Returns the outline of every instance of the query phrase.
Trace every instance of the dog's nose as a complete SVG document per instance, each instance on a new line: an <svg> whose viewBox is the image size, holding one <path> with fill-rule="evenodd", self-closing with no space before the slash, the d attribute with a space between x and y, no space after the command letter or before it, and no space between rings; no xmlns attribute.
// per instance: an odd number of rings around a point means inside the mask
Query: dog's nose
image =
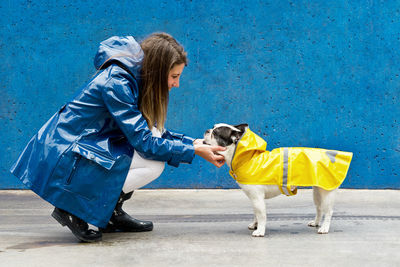
<svg viewBox="0 0 400 267"><path fill-rule="evenodd" d="M205 133L208 134L210 132L209 128L208 131L207 129Z"/></svg>

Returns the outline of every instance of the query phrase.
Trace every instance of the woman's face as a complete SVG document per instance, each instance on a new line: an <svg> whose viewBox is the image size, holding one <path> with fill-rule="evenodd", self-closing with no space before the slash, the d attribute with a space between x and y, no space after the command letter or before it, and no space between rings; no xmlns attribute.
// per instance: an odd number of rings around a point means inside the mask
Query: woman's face
<svg viewBox="0 0 400 267"><path fill-rule="evenodd" d="M168 75L168 87L170 91L173 87L179 87L179 80L182 72L185 66L185 65L183 62L182 64L174 65L170 71Z"/></svg>

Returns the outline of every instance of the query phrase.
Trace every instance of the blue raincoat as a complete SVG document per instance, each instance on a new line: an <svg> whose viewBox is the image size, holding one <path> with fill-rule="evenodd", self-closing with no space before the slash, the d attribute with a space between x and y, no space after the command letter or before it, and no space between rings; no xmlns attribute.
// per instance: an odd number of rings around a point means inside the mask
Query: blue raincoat
<svg viewBox="0 0 400 267"><path fill-rule="evenodd" d="M193 138L167 131L163 132L162 138L153 137L144 118L138 108L138 102L140 83L140 71L143 54L141 47L132 36L126 37L112 37L102 42L94 60L95 66L99 71L86 85L81 88L73 99L58 110L42 127L37 134L33 136L10 171L29 188L50 203L75 215L89 223L99 227L105 227L111 216L123 186L135 150L145 158L166 162L170 165L177 167L181 163L191 163L194 157ZM107 66L100 68L107 60Z"/></svg>

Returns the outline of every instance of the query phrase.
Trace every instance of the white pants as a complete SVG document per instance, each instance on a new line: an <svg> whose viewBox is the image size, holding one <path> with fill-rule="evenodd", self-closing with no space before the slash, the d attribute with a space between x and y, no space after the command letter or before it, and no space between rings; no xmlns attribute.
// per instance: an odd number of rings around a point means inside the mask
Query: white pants
<svg viewBox="0 0 400 267"><path fill-rule="evenodd" d="M145 159L143 158L135 151L131 163L130 168L123 187L123 192L128 193L132 191L140 188L146 185L154 180L160 176L163 171L165 166L164 162ZM161 137L161 133L157 128L153 127L152 131L153 137Z"/></svg>

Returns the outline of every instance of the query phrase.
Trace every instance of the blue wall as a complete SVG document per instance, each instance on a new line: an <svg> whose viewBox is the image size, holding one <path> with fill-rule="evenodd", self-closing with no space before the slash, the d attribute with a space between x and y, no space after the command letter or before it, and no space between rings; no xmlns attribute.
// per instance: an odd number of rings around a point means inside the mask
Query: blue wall
<svg viewBox="0 0 400 267"><path fill-rule="evenodd" d="M133 35L140 39L155 31L168 31L181 42L188 52L190 62L181 79L181 87L171 92L167 128L199 138L205 130L218 122L239 123L248 122L253 130L267 140L269 149L285 146L302 146L327 148L354 152L354 158L343 188L400 188L400 107L399 103L400 89L400 4L393 1L252 1L119 1L119 5L105 1L0 1L0 86L1 90L0 107L0 188L23 188L17 179L7 172L31 137L52 114L71 97L74 91L88 80L95 72L92 61L99 42L113 35ZM179 168L168 167L161 177L148 186L152 188L231 188L237 186L230 177L226 166L219 169L197 157L191 165L184 165Z"/></svg>

